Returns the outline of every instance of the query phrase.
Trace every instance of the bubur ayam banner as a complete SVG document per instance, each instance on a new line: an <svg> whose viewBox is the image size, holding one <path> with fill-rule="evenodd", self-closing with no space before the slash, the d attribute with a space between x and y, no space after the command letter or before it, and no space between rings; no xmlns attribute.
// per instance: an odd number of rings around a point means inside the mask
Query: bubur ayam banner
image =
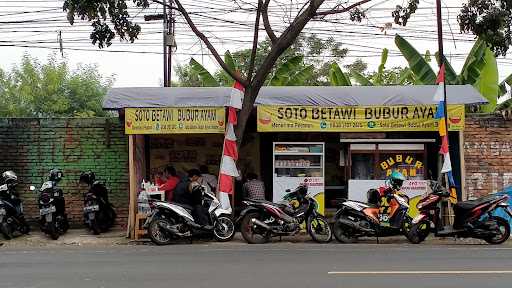
<svg viewBox="0 0 512 288"><path fill-rule="evenodd" d="M225 107L185 107L181 108L175 107L167 108L125 108L125 134L171 134L194 133L224 133L225 129Z"/></svg>
<svg viewBox="0 0 512 288"><path fill-rule="evenodd" d="M392 106L341 106L329 107L307 106L291 106L261 105L257 108L257 126L258 132L289 132L310 131L319 132L323 131L330 132L340 132L351 131L355 132L370 131L438 131L438 120L434 118L437 109L436 105ZM450 131L459 131L464 129L464 105L448 105L448 122Z"/></svg>

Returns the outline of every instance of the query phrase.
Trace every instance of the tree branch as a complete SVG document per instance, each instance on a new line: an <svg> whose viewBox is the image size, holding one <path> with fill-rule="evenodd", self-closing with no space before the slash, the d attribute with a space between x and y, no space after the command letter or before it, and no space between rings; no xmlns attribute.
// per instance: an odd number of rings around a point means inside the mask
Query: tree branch
<svg viewBox="0 0 512 288"><path fill-rule="evenodd" d="M277 37L274 32L270 24L270 23L268 15L268 9L270 1L271 0L265 0L265 1L261 9L262 16L264 27L271 42L273 44L277 41Z"/></svg>
<svg viewBox="0 0 512 288"><path fill-rule="evenodd" d="M203 41L216 60L223 69L235 80L241 83L244 87L248 86L249 82L245 79L244 79L237 73L229 68L222 58L208 39L203 33L199 31L197 27L192 20L188 13L181 4L179 0L172 0L177 4L178 11L182 14L190 28L191 28L195 35Z"/></svg>
<svg viewBox="0 0 512 288"><path fill-rule="evenodd" d="M308 22L315 16L318 9L324 2L326 0L310 0L309 4L305 10L297 16L294 20L280 36L272 47L270 52L265 58L262 64L257 71L253 79L250 80L252 87L261 87L277 60L282 54L287 49L290 47L302 31ZM253 93L252 97L256 97L258 93Z"/></svg>
<svg viewBox="0 0 512 288"><path fill-rule="evenodd" d="M258 0L258 8L257 8L255 24L254 29L253 46L252 48L249 66L247 74L247 77L248 81L251 81L253 72L255 67L256 55L258 44L258 40L260 16L262 5L262 0Z"/></svg>
<svg viewBox="0 0 512 288"><path fill-rule="evenodd" d="M324 16L329 15L342 13L347 12L356 7L369 2L373 0L362 0L346 7L339 9L335 8L330 10L321 12L317 12L315 16Z"/></svg>

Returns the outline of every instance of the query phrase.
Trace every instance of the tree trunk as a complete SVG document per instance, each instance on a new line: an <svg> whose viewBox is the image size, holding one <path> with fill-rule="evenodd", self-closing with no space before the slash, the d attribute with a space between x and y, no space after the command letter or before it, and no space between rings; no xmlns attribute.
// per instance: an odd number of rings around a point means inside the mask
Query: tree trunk
<svg viewBox="0 0 512 288"><path fill-rule="evenodd" d="M243 103L243 107L238 116L238 122L236 128L236 132L238 143L239 148L242 142L247 122L249 118L254 107L255 100L262 86L257 87L255 86L249 86L245 88Z"/></svg>

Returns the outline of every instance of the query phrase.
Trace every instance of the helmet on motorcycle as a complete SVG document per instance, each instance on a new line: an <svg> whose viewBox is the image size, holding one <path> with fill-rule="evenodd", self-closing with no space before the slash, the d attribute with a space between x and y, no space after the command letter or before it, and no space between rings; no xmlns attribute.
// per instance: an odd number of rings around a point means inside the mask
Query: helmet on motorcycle
<svg viewBox="0 0 512 288"><path fill-rule="evenodd" d="M16 174L12 171L4 171L6 172L2 173L2 181L10 187L12 187L18 184L18 178Z"/></svg>
<svg viewBox="0 0 512 288"><path fill-rule="evenodd" d="M49 180L51 181L58 182L62 179L63 175L63 173L60 169L56 168L51 170L50 169L49 176Z"/></svg>
<svg viewBox="0 0 512 288"><path fill-rule="evenodd" d="M95 176L94 172L90 171L86 171L88 172L82 172L80 175L79 183L84 183L90 185L92 185L93 184L95 180Z"/></svg>
<svg viewBox="0 0 512 288"><path fill-rule="evenodd" d="M401 189L402 186L404 181L406 180L405 176L401 173L395 170L395 171L392 172L388 180L390 185L393 189L397 190Z"/></svg>

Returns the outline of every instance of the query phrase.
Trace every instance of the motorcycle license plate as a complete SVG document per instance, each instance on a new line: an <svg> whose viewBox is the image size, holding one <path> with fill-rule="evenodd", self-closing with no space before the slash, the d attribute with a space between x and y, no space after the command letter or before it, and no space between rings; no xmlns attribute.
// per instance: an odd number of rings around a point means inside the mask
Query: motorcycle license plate
<svg viewBox="0 0 512 288"><path fill-rule="evenodd" d="M0 211L0 215L6 215L6 210L3 208L1 208Z"/></svg>
<svg viewBox="0 0 512 288"><path fill-rule="evenodd" d="M41 215L46 215L51 213L56 212L56 208L55 206L51 206L47 208L44 208L40 209L40 215L43 216Z"/></svg>
<svg viewBox="0 0 512 288"><path fill-rule="evenodd" d="M84 212L88 213L89 212L99 211L99 205L91 205L93 206L88 206L84 207Z"/></svg>
<svg viewBox="0 0 512 288"><path fill-rule="evenodd" d="M413 224L417 224L422 218L423 220L423 215L419 214L421 215L417 215L412 221Z"/></svg>

